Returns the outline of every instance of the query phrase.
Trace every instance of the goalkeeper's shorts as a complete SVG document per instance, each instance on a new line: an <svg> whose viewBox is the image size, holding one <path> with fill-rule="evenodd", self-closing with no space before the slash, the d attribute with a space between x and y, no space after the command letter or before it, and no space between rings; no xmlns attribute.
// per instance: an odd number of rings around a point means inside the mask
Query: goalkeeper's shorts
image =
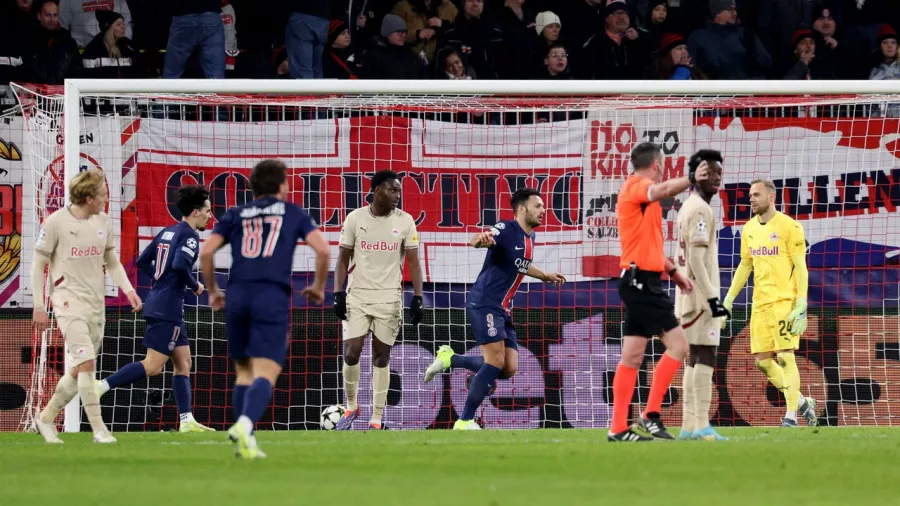
<svg viewBox="0 0 900 506"><path fill-rule="evenodd" d="M751 353L774 352L780 350L795 350L799 348L800 335L792 335L788 328L787 317L793 309L794 300L782 300L761 306L753 305L751 313L750 328Z"/></svg>

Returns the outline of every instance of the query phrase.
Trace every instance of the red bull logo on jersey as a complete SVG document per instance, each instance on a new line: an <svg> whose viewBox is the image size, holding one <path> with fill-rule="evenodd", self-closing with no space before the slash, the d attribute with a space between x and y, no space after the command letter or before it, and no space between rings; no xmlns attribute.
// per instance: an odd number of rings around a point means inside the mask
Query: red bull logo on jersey
<svg viewBox="0 0 900 506"><path fill-rule="evenodd" d="M751 256L775 256L779 255L779 247L775 246L771 247L762 246L758 248L749 247L749 249Z"/></svg>
<svg viewBox="0 0 900 506"><path fill-rule="evenodd" d="M97 256L102 256L104 253L104 249L96 246L91 246L82 249L75 247L71 248L70 256L74 258L81 258Z"/></svg>
<svg viewBox="0 0 900 506"><path fill-rule="evenodd" d="M388 241L379 241L371 242L363 240L360 244L361 249L368 251L397 251L399 247L399 241L386 242Z"/></svg>

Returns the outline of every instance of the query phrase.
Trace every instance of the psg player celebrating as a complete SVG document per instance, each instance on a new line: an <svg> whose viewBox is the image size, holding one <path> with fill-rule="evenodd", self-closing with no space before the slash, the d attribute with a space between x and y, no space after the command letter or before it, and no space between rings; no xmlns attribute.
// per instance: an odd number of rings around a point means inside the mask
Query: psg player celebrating
<svg viewBox="0 0 900 506"><path fill-rule="evenodd" d="M454 425L453 430L481 430L480 426L474 421L475 412L489 393L498 378L509 379L516 373L518 364L517 339L510 312L512 300L525 275L559 286L567 280L559 273L545 273L533 265L535 238L534 228L541 224L545 213L544 204L538 191L533 189L519 189L512 195L510 203L516 219L497 223L490 230L474 235L470 244L476 248L489 248L483 266L470 293L466 308L467 316L472 325L476 341L480 345L482 357L457 356L449 346L441 346L436 359L425 371L425 382L431 381L437 373L453 367L463 367L477 373L470 385L463 413Z"/></svg>

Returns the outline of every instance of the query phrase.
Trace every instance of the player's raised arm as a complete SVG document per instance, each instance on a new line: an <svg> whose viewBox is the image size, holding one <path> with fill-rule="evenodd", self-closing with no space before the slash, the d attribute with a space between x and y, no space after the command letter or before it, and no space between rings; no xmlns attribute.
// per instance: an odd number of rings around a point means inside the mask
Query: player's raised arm
<svg viewBox="0 0 900 506"><path fill-rule="evenodd" d="M689 172L690 175L671 179L650 185L647 191L647 202L653 202L658 201L668 197L672 197L685 191L692 185L700 181L705 181L709 176L709 168L707 162L703 161L697 168L696 171Z"/></svg>
<svg viewBox="0 0 900 506"><path fill-rule="evenodd" d="M107 240L104 258L107 270L113 281L126 295L135 313L142 308L142 302L136 293L133 286L128 278L127 274L116 253L114 239L114 231L110 220L107 232Z"/></svg>
<svg viewBox="0 0 900 506"><path fill-rule="evenodd" d="M488 248L494 246L496 243L494 237L499 232L496 228L492 228L474 235L470 241L470 245L475 248Z"/></svg>

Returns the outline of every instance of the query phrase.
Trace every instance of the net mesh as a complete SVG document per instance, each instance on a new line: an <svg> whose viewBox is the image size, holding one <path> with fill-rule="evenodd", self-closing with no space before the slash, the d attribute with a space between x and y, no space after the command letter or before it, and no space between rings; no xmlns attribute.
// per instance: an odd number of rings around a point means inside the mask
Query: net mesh
<svg viewBox="0 0 900 506"><path fill-rule="evenodd" d="M525 282L514 300L513 318L519 335L519 370L515 378L503 382L478 413L488 428L607 427L611 413L611 379L620 356L623 314L616 286L619 249L615 218L617 192L628 171L630 150L642 140L663 145L666 177L684 175L689 155L701 148L719 149L726 159L723 187L713 204L717 219L722 287L727 287L739 260L739 236L749 216L748 182L761 176L775 181L778 208L802 222L808 241L810 322L798 353L803 393L818 400L823 423L834 425L892 425L900 419L900 300L898 296L900 229L888 226L900 203L899 95L789 96L608 96L586 97L384 95L335 96L192 95L162 94L83 95L80 122L81 167L100 167L107 175L122 261L144 296L150 281L134 272L134 260L159 230L175 222L174 195L180 184L197 183L210 186L214 217L250 199L248 176L253 165L264 158L282 158L290 167L291 200L307 209L335 248L343 217L368 201L371 174L389 168L402 175L402 207L417 220L425 281L426 321L417 328L405 324L391 357L391 380L385 422L394 429L446 428L457 418L465 402L467 372L460 370L424 384L423 373L440 345L450 344L457 353L479 354L463 310L467 292L481 267L485 252L466 247L472 234L513 215L507 204L510 192L525 185L540 189L549 211L539 230L534 265L566 275L570 282L559 290ZM328 307L313 307L297 296L293 297L290 356L261 427L280 429L318 428L320 410L342 402L340 325ZM736 302L735 318L724 332L715 379L712 420L717 425L777 425L783 416L784 400L757 370L749 350L749 289ZM30 253L41 219L62 204L62 138L62 97L55 88L16 88L25 114L32 186L24 192L23 248ZM186 294L185 316L194 360L194 416L220 429L231 420L230 402L233 371L228 362L223 314L210 312L205 299ZM101 398L104 416L115 431L173 429L177 424L169 366L165 373L113 391ZM110 286L106 335L98 368L101 379L144 354L142 317L130 313L120 295ZM60 336L34 336L28 405L21 424L26 428L33 409L45 404L63 367ZM642 365L633 415L648 394L651 372L664 347L653 340ZM687 194L663 202L666 249L671 257L678 242L674 219ZM371 350L367 344L361 362L360 402L365 418L371 410ZM294 255L294 286L298 290L308 283L315 259L303 246ZM671 426L681 423L680 372L665 400L663 416ZM228 248L216 256L221 276L228 276Z"/></svg>

